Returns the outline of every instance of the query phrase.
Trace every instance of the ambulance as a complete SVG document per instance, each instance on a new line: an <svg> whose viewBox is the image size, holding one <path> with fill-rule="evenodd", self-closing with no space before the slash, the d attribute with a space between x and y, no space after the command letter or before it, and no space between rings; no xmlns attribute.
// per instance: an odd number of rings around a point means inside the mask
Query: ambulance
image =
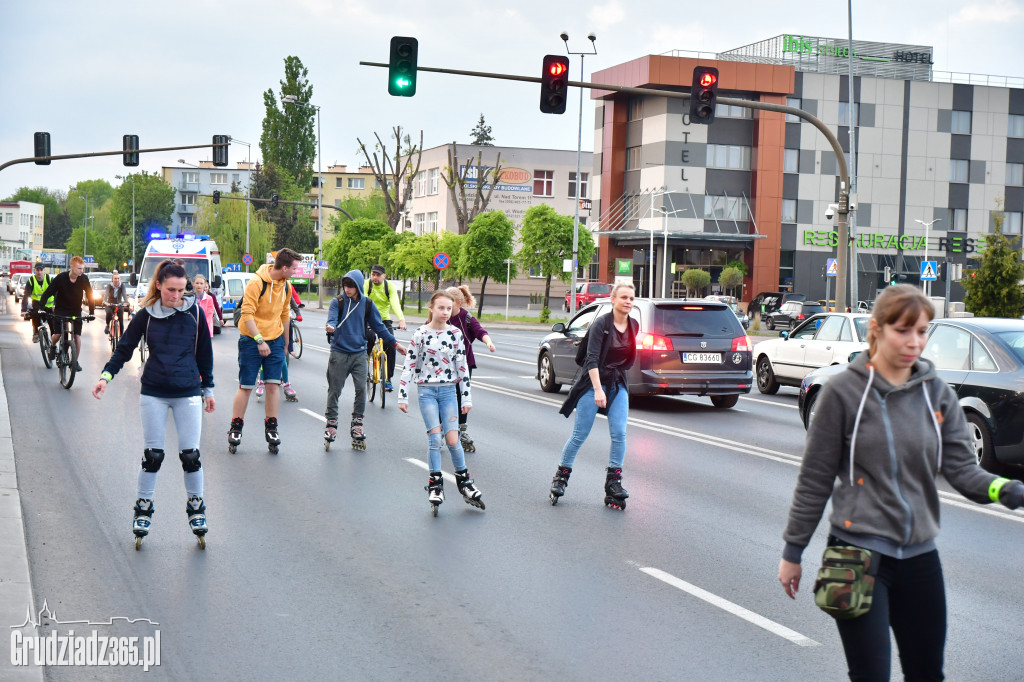
<svg viewBox="0 0 1024 682"><path fill-rule="evenodd" d="M136 286L135 295L137 301L142 300L148 291L150 281L153 277L159 263L165 260L182 259L186 273L190 281L197 275L203 275L211 285L211 291L217 296L218 301L223 300L222 262L217 244L206 235L182 234L175 235L154 232L150 234L150 241L147 246L137 278L133 275L132 284Z"/></svg>

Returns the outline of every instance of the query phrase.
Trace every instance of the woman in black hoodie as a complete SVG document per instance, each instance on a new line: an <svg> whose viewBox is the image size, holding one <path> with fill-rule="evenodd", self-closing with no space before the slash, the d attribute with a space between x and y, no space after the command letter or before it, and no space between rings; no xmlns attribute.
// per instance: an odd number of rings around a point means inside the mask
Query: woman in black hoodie
<svg viewBox="0 0 1024 682"><path fill-rule="evenodd" d="M194 295L185 295L187 281L184 269L168 260L158 265L141 309L131 321L92 391L97 400L101 398L113 377L131 357L143 338L150 352L141 377L140 406L145 447L138 478L138 490L133 526L137 549L150 530L156 475L164 458L165 426L169 410L174 416L187 496L186 511L190 527L204 548L207 529L203 496L203 476L199 448L203 411L214 411L211 337L205 316L196 304Z"/></svg>

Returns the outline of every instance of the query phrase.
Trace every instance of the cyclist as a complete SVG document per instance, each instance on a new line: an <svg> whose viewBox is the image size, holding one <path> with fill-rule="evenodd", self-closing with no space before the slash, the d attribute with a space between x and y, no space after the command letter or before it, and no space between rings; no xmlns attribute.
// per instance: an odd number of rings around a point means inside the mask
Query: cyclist
<svg viewBox="0 0 1024 682"><path fill-rule="evenodd" d="M364 281L363 290L367 297L375 303L381 318L388 331L393 335L394 325L391 319L392 313L398 320L398 326L400 330L406 330L406 325L397 290L391 288L386 278L386 271L384 265L376 264L371 267L369 280ZM384 389L389 392L393 390L391 380L395 371L396 357L394 346L385 345L388 363L388 372ZM367 353L371 352L377 337L376 333L371 328L367 326Z"/></svg>
<svg viewBox="0 0 1024 682"><path fill-rule="evenodd" d="M89 315L93 316L95 312L93 293L88 277L84 273L84 260L80 257L76 256L71 259L69 270L56 275L41 296L44 301L53 296L55 300L53 312L56 315L77 317L72 323L75 346L79 357L81 352L82 314L83 296L89 308ZM51 343L49 352L51 359L55 357L57 342L60 336L61 326L56 324L52 330ZM76 362L76 371L83 371L80 363Z"/></svg>
<svg viewBox="0 0 1024 682"><path fill-rule="evenodd" d="M52 278L48 275L44 275L44 265L40 263L35 263L33 276L28 279L25 285L25 293L22 299L22 313L53 307L54 301L52 296L44 302L41 295L50 285ZM38 342L38 336L39 318L34 316L32 320L33 332L32 343Z"/></svg>
<svg viewBox="0 0 1024 682"><path fill-rule="evenodd" d="M116 309L119 326L123 334L124 326L124 311L128 304L127 298L124 287L121 283L118 271L112 271L111 284L107 285L104 296L104 303L106 318L104 332L106 335L110 335L110 325L113 319L116 306L120 305L124 307Z"/></svg>

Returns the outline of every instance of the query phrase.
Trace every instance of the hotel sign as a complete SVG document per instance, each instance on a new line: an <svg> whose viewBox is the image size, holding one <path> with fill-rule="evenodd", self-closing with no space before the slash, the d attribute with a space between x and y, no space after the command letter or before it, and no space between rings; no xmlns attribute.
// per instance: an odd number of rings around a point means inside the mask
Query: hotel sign
<svg viewBox="0 0 1024 682"><path fill-rule="evenodd" d="M849 42L834 39L785 34L782 43L782 50L784 57L787 53L794 54L847 59L851 57ZM868 43L860 42L856 44L864 46L876 54L859 54L855 48L852 54L853 59L870 62L893 62L913 64L933 65L931 48L922 46L917 50L900 49L906 47L883 43Z"/></svg>

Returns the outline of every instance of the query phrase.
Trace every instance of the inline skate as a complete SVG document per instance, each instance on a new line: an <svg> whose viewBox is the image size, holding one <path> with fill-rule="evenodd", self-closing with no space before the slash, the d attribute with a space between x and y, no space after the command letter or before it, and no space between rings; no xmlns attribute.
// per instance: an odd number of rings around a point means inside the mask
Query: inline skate
<svg viewBox="0 0 1024 682"><path fill-rule="evenodd" d="M324 435L325 443L324 442L325 451L329 450L330 446L336 439L338 423L338 419L327 419Z"/></svg>
<svg viewBox="0 0 1024 682"><path fill-rule="evenodd" d="M551 501L552 506L556 505L560 497L564 495L567 484L572 471L572 467L559 466L552 481L549 497Z"/></svg>
<svg viewBox="0 0 1024 682"><path fill-rule="evenodd" d="M140 549L143 538L147 536L150 530L152 514L154 510L152 500L140 498L135 502L133 525L133 532L136 538L136 549Z"/></svg>
<svg viewBox="0 0 1024 682"><path fill-rule="evenodd" d="M205 513L206 510L204 500L200 497L196 496L188 497L186 508L189 526L196 537L200 548L205 550L205 535L208 530Z"/></svg>
<svg viewBox="0 0 1024 682"><path fill-rule="evenodd" d="M622 470L618 467L610 467L606 469L606 476L604 504L614 509L623 510L626 508L626 500L629 496L628 492L621 486L622 476Z"/></svg>
<svg viewBox="0 0 1024 682"><path fill-rule="evenodd" d="M464 452L469 453L476 453L476 448L474 442L470 435L468 433L468 425L464 423L459 425L460 439Z"/></svg>
<svg viewBox="0 0 1024 682"><path fill-rule="evenodd" d="M363 418L361 415L353 417L350 425L351 447L356 450L365 451L366 447L366 438L363 432Z"/></svg>
<svg viewBox="0 0 1024 682"><path fill-rule="evenodd" d="M264 381L261 379L259 379L255 391L255 395L257 403L261 402L264 395L265 386L264 385Z"/></svg>
<svg viewBox="0 0 1024 682"><path fill-rule="evenodd" d="M437 517L439 506L444 502L443 479L441 472L431 472L428 484L424 489L428 492L428 498L433 516Z"/></svg>
<svg viewBox="0 0 1024 682"><path fill-rule="evenodd" d="M270 416L265 419L265 438L268 444L268 449L271 454L278 454L281 441L278 432L278 419Z"/></svg>
<svg viewBox="0 0 1024 682"><path fill-rule="evenodd" d="M228 447L229 453L234 454L236 453L238 445L240 445L242 437L242 432L244 421L242 418L233 418L228 433Z"/></svg>
<svg viewBox="0 0 1024 682"><path fill-rule="evenodd" d="M482 493L475 485L474 481L470 476L468 470L465 469L455 472L456 484L466 503L479 509L484 510L485 506L482 500Z"/></svg>
<svg viewBox="0 0 1024 682"><path fill-rule="evenodd" d="M283 393L286 401L293 402L298 402L297 392L292 388L290 383L284 383L282 386Z"/></svg>

